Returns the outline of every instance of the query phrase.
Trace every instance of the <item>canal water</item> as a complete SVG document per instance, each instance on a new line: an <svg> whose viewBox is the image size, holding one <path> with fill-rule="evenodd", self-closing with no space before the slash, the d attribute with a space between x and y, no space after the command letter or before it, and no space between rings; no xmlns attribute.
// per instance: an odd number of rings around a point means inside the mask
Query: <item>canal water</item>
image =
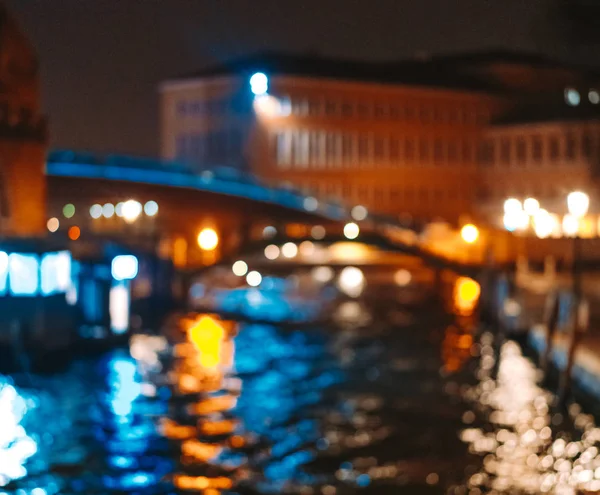
<svg viewBox="0 0 600 495"><path fill-rule="evenodd" d="M576 405L561 413L551 406L552 395L539 386L540 374L515 341L505 342L497 363L492 333L476 328L472 315L478 287L470 280L460 280L447 301L426 300L406 305L387 287L372 299L340 300L333 319L337 324L295 326L224 322L211 316L193 314L174 317L162 336L135 336L129 347L74 361L64 372L42 375L20 374L0 378L0 494L33 495L70 494L172 494L179 493L228 494L385 494L576 493L577 488L600 489L600 427Z"/></svg>

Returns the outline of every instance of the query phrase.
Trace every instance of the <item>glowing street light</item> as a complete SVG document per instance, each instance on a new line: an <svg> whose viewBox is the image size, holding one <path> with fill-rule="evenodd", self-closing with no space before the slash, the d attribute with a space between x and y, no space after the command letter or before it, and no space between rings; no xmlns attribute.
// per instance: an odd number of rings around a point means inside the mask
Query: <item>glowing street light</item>
<svg viewBox="0 0 600 495"><path fill-rule="evenodd" d="M354 240L355 239L359 236L360 230L359 226L355 223L351 222L345 225L343 231L345 237L350 240Z"/></svg>
<svg viewBox="0 0 600 495"><path fill-rule="evenodd" d="M252 93L256 96L261 96L267 94L269 85L269 81L267 76L261 72L257 72L251 76L249 81Z"/></svg>
<svg viewBox="0 0 600 495"><path fill-rule="evenodd" d="M137 201L133 200L129 200L124 202L121 208L121 213L124 220L128 223L134 223L141 214L143 210L142 204Z"/></svg>
<svg viewBox="0 0 600 495"><path fill-rule="evenodd" d="M236 276L240 277L246 275L248 271L248 267L247 263L242 260L237 260L232 266L232 271Z"/></svg>
<svg viewBox="0 0 600 495"><path fill-rule="evenodd" d="M504 203L504 212L507 213L511 213L519 211L521 211L523 208L522 202L515 198L508 198Z"/></svg>
<svg viewBox="0 0 600 495"><path fill-rule="evenodd" d="M210 228L204 228L198 235L197 241L200 248L205 251L213 251L218 245L219 241L219 237L217 233L214 229Z"/></svg>
<svg viewBox="0 0 600 495"><path fill-rule="evenodd" d="M567 204L569 213L577 218L581 218L587 214L589 207L589 196L585 193L581 191L575 191L570 193L567 197Z"/></svg>
<svg viewBox="0 0 600 495"><path fill-rule="evenodd" d="M555 227L555 221L553 217L544 209L540 209L533 217L533 228L535 233L538 238L543 239L548 238L552 233Z"/></svg>
<svg viewBox="0 0 600 495"><path fill-rule="evenodd" d="M526 198L523 204L524 211L530 216L533 216L538 212L540 208L540 204L538 200L534 198Z"/></svg>
<svg viewBox="0 0 600 495"><path fill-rule="evenodd" d="M478 240L479 236L479 229L475 225L471 224L467 224L462 227L461 232L461 236L464 242L468 244L474 244Z"/></svg>

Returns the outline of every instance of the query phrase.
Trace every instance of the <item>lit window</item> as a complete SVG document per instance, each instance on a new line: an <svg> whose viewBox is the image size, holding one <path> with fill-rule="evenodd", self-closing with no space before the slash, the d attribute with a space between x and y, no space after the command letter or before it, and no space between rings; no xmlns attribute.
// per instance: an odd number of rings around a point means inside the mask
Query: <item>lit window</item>
<svg viewBox="0 0 600 495"><path fill-rule="evenodd" d="M37 256L13 253L9 257L9 284L11 294L15 296L33 296L37 294L39 285L39 262Z"/></svg>
<svg viewBox="0 0 600 495"><path fill-rule="evenodd" d="M41 266L41 289L43 295L49 295L57 293L65 293L71 285L71 258L69 253L65 251L63 252L46 254L42 257Z"/></svg>

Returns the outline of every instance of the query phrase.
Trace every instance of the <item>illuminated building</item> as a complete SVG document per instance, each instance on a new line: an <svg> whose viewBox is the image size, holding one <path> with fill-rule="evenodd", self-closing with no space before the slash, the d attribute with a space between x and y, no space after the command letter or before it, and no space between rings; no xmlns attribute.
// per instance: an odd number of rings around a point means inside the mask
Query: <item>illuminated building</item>
<svg viewBox="0 0 600 495"><path fill-rule="evenodd" d="M561 187L566 170L570 189L580 188L593 173L592 159L598 155L600 134L594 122L600 111L600 79L591 73L537 56L504 52L491 52L475 54L443 56L386 63L369 63L335 60L317 57L270 54L240 60L161 84L162 157L201 167L220 165L249 170L275 183L286 182L319 198L337 198L348 204L360 204L375 212L396 216L405 213L426 221L441 218L456 222L462 215L491 217L502 223L502 199L508 196L545 198Z"/></svg>
<svg viewBox="0 0 600 495"><path fill-rule="evenodd" d="M0 4L0 40L2 63L0 69L0 83L2 87L2 93L0 97L0 151L2 158L0 165L0 232L5 235L41 235L47 232L46 225L48 219L45 212L45 177L44 172L46 149L46 124L40 113L39 80L39 66L33 49L15 21L7 11L4 5Z"/></svg>

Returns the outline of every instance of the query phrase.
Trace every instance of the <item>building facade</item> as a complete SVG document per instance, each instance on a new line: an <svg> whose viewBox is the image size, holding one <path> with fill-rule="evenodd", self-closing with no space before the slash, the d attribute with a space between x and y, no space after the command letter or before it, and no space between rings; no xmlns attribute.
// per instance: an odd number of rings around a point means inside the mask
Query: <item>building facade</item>
<svg viewBox="0 0 600 495"><path fill-rule="evenodd" d="M506 197L535 195L545 200L559 201L565 190L593 187L600 144L600 97L596 91L596 74L557 64L539 57L498 52L478 55L443 57L389 64L352 63L318 58L269 55L241 61L161 84L162 158L184 162L191 166L225 165L250 171L269 181L285 183L319 197L336 198L347 204L363 204L371 210L391 217L408 216L428 221L440 218L452 222L481 217L492 222L502 217L502 203Z"/></svg>
<svg viewBox="0 0 600 495"><path fill-rule="evenodd" d="M46 138L46 121L41 117L39 87L39 69L35 52L27 39L5 7L0 2L0 202L0 235L19 236L39 235L45 232L46 222L46 187L45 178Z"/></svg>

